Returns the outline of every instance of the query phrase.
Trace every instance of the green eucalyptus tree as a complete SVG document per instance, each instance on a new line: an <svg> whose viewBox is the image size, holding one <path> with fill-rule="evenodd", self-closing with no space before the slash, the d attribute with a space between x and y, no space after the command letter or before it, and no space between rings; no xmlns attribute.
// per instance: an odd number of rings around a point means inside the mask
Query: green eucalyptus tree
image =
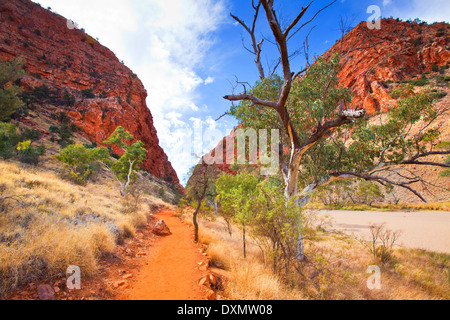
<svg viewBox="0 0 450 320"><path fill-rule="evenodd" d="M129 185L136 179L136 172L137 168L146 158L147 151L144 147L144 143L139 140L133 143L131 142L134 138L132 134L125 130L123 127L119 126L109 138L104 143L110 146L115 146L119 148L123 151L123 155L116 161L106 160L102 163L113 173L116 180L120 185L121 189L121 195L125 196Z"/></svg>

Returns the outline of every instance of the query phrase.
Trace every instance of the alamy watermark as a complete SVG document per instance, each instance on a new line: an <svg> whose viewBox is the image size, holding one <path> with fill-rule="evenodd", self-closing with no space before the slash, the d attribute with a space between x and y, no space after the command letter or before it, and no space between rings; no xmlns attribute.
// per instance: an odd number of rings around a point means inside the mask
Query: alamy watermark
<svg viewBox="0 0 450 320"><path fill-rule="evenodd" d="M271 129L269 138L269 130L265 129L261 129L257 130L253 129L236 129L224 139L210 152L203 157L202 161L209 165L219 165L223 164L230 165L236 164L241 165L259 165L261 170L261 175L273 175L277 174L279 168L280 158L279 160L280 132L278 129ZM270 144L268 142L270 138Z"/></svg>
<svg viewBox="0 0 450 320"><path fill-rule="evenodd" d="M81 288L81 271L80 267L74 265L70 265L66 271L66 275L70 275L67 279L66 284L68 289L71 290L75 290L73 289L80 290Z"/></svg>
<svg viewBox="0 0 450 320"><path fill-rule="evenodd" d="M370 275L367 280L367 287L370 291L375 289L380 290L381 288L381 270L379 267L375 265L370 265L366 271L366 274L370 274Z"/></svg>
<svg viewBox="0 0 450 320"><path fill-rule="evenodd" d="M378 30L381 29L381 8L376 5L372 5L367 8L367 13L372 15L368 18L367 23L367 28L371 30L376 29Z"/></svg>

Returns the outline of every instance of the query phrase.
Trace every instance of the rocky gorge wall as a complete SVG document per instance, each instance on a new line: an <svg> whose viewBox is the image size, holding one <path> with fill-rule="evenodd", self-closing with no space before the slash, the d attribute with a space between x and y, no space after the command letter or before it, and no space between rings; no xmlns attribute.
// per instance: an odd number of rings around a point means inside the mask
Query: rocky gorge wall
<svg viewBox="0 0 450 320"><path fill-rule="evenodd" d="M148 152L147 157L143 164L144 169L160 179L176 184L180 184L177 175L164 151L160 146L152 115L146 104L147 93L142 83L133 72L120 61L114 53L82 30L76 28L63 17L28 0L0 0L0 59L22 58L27 75L21 79L21 85L25 91L31 91L35 88L44 85L58 93L60 97L69 94L75 98L71 105L57 105L60 109L70 116L76 125L81 128L88 139L100 145L107 139L117 126L121 126L134 135L135 139L143 141ZM83 95L83 90L91 91L94 95L92 99ZM29 123L33 119L23 119ZM120 154L120 149L116 153Z"/></svg>
<svg viewBox="0 0 450 320"><path fill-rule="evenodd" d="M371 29L367 28L366 22L362 22L337 42L325 53L323 57L329 57L334 53L342 54L342 62L343 66L338 75L342 86L350 88L354 95L351 105L362 107L370 114L380 111L385 112L396 103L389 95L387 83L420 77L424 72L431 72L435 69L450 63L450 25L446 23L436 23L429 25L424 23L404 22L390 18L381 20L381 29Z"/></svg>

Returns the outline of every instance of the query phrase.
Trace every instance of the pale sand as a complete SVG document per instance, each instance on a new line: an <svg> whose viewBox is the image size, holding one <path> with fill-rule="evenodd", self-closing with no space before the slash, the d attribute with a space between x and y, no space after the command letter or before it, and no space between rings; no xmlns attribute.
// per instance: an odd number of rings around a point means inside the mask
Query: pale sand
<svg viewBox="0 0 450 320"><path fill-rule="evenodd" d="M399 230L402 232L396 244L410 248L417 248L450 254L450 212L435 211L403 212L351 211L342 211L323 210L319 211L313 211L321 217L329 217L332 224L326 227L327 230L333 229L338 231L342 231L348 234L353 235L359 239L370 240L369 225L372 223L377 224L386 223L386 227L394 231Z"/></svg>

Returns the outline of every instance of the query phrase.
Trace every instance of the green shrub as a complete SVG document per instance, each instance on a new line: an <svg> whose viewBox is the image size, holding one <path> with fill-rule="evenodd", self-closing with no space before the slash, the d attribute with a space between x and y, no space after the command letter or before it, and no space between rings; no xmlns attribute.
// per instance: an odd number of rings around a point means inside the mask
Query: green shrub
<svg viewBox="0 0 450 320"><path fill-rule="evenodd" d="M41 138L41 133L39 130L35 129L27 128L25 128L21 130L21 140L24 141L28 140L35 141L40 140Z"/></svg>
<svg viewBox="0 0 450 320"><path fill-rule="evenodd" d="M38 148L34 148L31 144L31 140L29 140L18 143L17 148L19 160L20 162L28 164L37 165L39 161L39 157L46 153L45 152L45 146L41 144Z"/></svg>
<svg viewBox="0 0 450 320"><path fill-rule="evenodd" d="M97 143L95 142L94 142L90 144L84 144L84 146L88 149L93 149L97 147Z"/></svg>
<svg viewBox="0 0 450 320"><path fill-rule="evenodd" d="M412 94L414 92L414 88L412 84L400 84L397 88L392 91L390 95L393 99L405 98Z"/></svg>
<svg viewBox="0 0 450 320"><path fill-rule="evenodd" d="M18 108L15 113L11 116L11 119L17 120L18 119L29 116L29 112L30 108L26 106L24 106L19 108Z"/></svg>
<svg viewBox="0 0 450 320"><path fill-rule="evenodd" d="M54 102L55 97L55 93L49 88L44 84L42 85L34 88L32 94L34 98L34 102Z"/></svg>
<svg viewBox="0 0 450 320"><path fill-rule="evenodd" d="M10 159L16 155L16 147L20 140L20 136L17 132L16 126L6 123L0 123L0 157L6 159Z"/></svg>
<svg viewBox="0 0 450 320"><path fill-rule="evenodd" d="M450 169L445 169L447 170L444 170L440 173L440 177L450 177ZM450 161L450 156L448 156L444 161L444 163L449 163ZM447 149L448 148L450 143L448 142L442 142L440 143L446 145Z"/></svg>
<svg viewBox="0 0 450 320"><path fill-rule="evenodd" d="M70 144L60 151L59 155L56 155L56 159L64 164L63 175L68 179L78 184L84 185L99 172L101 167L97 160L99 160L99 154L96 149L88 148L86 146L78 144Z"/></svg>
<svg viewBox="0 0 450 320"><path fill-rule="evenodd" d="M63 102L65 105L72 106L74 105L76 101L75 97L66 90L65 90L63 98Z"/></svg>
<svg viewBox="0 0 450 320"><path fill-rule="evenodd" d="M430 97L434 100L439 100L445 97L447 94L446 92L435 89L430 93Z"/></svg>
<svg viewBox="0 0 450 320"><path fill-rule="evenodd" d="M371 182L361 182L357 192L356 195L358 200L361 202L370 206L375 202L383 201L385 197L380 188L378 184Z"/></svg>
<svg viewBox="0 0 450 320"><path fill-rule="evenodd" d="M20 108L24 105L20 98L19 94L21 90L19 86L15 85L16 80L20 79L25 73L21 61L16 59L7 62L3 62L3 60L0 60L0 121L9 121L11 116Z"/></svg>
<svg viewBox="0 0 450 320"><path fill-rule="evenodd" d="M88 99L94 99L95 97L95 93L94 95L93 90L92 88L90 89L85 89L81 91L82 97Z"/></svg>
<svg viewBox="0 0 450 320"><path fill-rule="evenodd" d="M426 74L422 74L421 78L413 80L410 81L411 84L415 86L424 86L428 84L429 84L429 82L425 75Z"/></svg>
<svg viewBox="0 0 450 320"><path fill-rule="evenodd" d="M74 133L80 130L80 128L74 124L69 116L64 112L60 112L56 114L52 114L52 117L58 121L59 126L52 125L48 128L50 132L58 134L59 138L59 143L63 148L69 145L75 143L71 139Z"/></svg>

